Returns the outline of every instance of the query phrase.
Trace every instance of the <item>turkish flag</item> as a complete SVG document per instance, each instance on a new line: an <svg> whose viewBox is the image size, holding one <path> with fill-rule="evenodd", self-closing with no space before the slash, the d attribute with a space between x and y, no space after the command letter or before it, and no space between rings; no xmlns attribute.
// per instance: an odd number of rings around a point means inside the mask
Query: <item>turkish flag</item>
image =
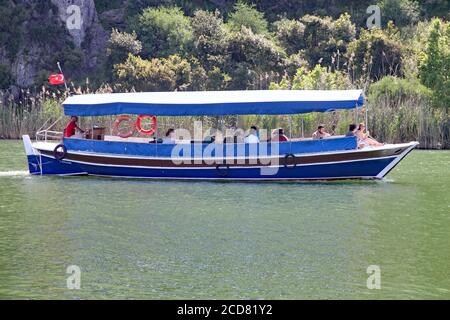
<svg viewBox="0 0 450 320"><path fill-rule="evenodd" d="M65 83L65 79L63 74L54 74L49 77L48 82L53 85L60 85Z"/></svg>

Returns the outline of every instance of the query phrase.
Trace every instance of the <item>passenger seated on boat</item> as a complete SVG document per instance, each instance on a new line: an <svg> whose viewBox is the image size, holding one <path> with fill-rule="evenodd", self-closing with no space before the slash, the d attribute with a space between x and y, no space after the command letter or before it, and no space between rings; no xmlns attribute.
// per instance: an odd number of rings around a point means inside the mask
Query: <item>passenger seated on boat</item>
<svg viewBox="0 0 450 320"><path fill-rule="evenodd" d="M289 140L285 134L284 131L284 129L280 128L273 130L272 133L271 138L271 142L285 142L289 141Z"/></svg>
<svg viewBox="0 0 450 320"><path fill-rule="evenodd" d="M367 132L364 123L360 123L358 128L356 131L356 135L358 138L358 142L359 148L360 148L367 146L382 146L385 144L381 143L380 143L369 135L369 132Z"/></svg>
<svg viewBox="0 0 450 320"><path fill-rule="evenodd" d="M174 144L176 143L175 136L175 130L172 128L170 128L166 133L166 134L162 141L163 144Z"/></svg>
<svg viewBox="0 0 450 320"><path fill-rule="evenodd" d="M326 133L324 125L319 125L316 132L315 130L314 134L313 132L312 138L315 140L319 139L323 139L327 138L332 136L327 132Z"/></svg>
<svg viewBox="0 0 450 320"><path fill-rule="evenodd" d="M346 135L346 137L351 137L356 136L356 132L357 128L356 124L350 124L349 126L349 130Z"/></svg>
<svg viewBox="0 0 450 320"><path fill-rule="evenodd" d="M244 139L244 142L248 144L251 143L259 143L260 141L259 137L258 136L258 129L256 126L252 126L250 129L249 135Z"/></svg>
<svg viewBox="0 0 450 320"><path fill-rule="evenodd" d="M67 125L64 131L64 136L65 138L69 138L75 136L76 132L76 130L80 131L81 133L85 133L85 131L78 127L77 123L78 121L78 117L74 116L72 116L70 121Z"/></svg>
<svg viewBox="0 0 450 320"><path fill-rule="evenodd" d="M224 143L229 144L233 143L236 144L240 143L244 143L244 141L243 137L235 135L236 136L229 136L224 138Z"/></svg>

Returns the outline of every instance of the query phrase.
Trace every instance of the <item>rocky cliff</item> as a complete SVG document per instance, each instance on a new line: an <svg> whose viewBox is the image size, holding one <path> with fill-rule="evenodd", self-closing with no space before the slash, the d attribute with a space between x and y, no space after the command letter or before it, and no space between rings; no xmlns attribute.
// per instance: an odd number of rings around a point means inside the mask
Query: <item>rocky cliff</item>
<svg viewBox="0 0 450 320"><path fill-rule="evenodd" d="M0 62L1 68L0 77L7 77L12 80L16 87L28 87L42 83L50 72L56 72L56 61L61 61L68 77L79 78L95 74L101 68L102 60L105 55L105 47L109 34L100 23L94 0L24 0L20 1L6 1L0 2L0 11L7 19L0 23ZM2 89L6 89L4 84Z"/></svg>

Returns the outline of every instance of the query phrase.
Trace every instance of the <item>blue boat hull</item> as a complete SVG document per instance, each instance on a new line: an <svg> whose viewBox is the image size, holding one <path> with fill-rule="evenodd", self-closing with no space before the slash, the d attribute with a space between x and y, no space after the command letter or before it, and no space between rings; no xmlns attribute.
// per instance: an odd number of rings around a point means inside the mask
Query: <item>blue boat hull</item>
<svg viewBox="0 0 450 320"><path fill-rule="evenodd" d="M356 140L347 138L330 140L297 142L280 144L280 151L274 154L257 152L255 157L251 153L250 145L245 145L244 156L239 158L236 145L222 145L223 148L232 148L231 156L214 158L209 158L203 156L199 158L191 157L196 153L189 150L192 146L188 146L189 157L183 158L186 162L177 163L176 158L169 157L175 146L108 142L83 140L65 140L64 144L67 150L62 160L58 160L54 151L56 144L44 143L33 146L28 136L24 136L24 143L27 154L30 173L36 175L88 175L113 177L194 180L260 180L325 180L348 179L383 179L418 143L392 145L378 149L360 150L355 149ZM209 145L203 145L203 152ZM214 162L208 162L208 159L214 159ZM227 151L220 154L229 154Z"/></svg>
<svg viewBox="0 0 450 320"><path fill-rule="evenodd" d="M376 179L379 174L387 167L396 161L397 157L379 159L327 164L304 165L291 168L282 166L278 168L277 173L270 175L261 175L261 168L235 168L231 167L213 168L178 169L164 168L138 168L109 166L86 164L79 164L68 161L60 161L50 157L45 156L37 157L29 156L28 160L31 168L33 168L32 174L55 175L89 175L115 177L140 178L167 179L219 180L323 180L346 179ZM38 168L42 167L42 171Z"/></svg>

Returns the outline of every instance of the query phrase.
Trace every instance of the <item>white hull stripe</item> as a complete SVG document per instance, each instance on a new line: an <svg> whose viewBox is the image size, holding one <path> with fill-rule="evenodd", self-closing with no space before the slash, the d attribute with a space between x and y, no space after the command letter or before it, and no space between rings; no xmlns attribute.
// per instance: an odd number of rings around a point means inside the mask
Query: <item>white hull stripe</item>
<svg viewBox="0 0 450 320"><path fill-rule="evenodd" d="M151 160L180 160L203 161L213 161L221 160L226 161L227 159L232 160L242 160L246 159L251 160L274 158L284 158L285 155L270 154L266 155L241 157L243 156L235 157L227 157L226 153L224 157L221 158L217 157L206 157L202 158L194 157L179 157L175 158L169 157L154 157L130 155L122 155L103 153L87 152L71 150L69 154L87 156L94 156L111 158L128 159ZM413 142L412 143L389 145L382 147L366 149L361 149L343 150L323 152L309 153L294 154L296 158L324 155L336 155L352 153L366 153L375 151L399 149L412 146L414 148L419 143ZM55 145L50 143L41 143L35 146L38 152L40 148L41 150L53 152Z"/></svg>

